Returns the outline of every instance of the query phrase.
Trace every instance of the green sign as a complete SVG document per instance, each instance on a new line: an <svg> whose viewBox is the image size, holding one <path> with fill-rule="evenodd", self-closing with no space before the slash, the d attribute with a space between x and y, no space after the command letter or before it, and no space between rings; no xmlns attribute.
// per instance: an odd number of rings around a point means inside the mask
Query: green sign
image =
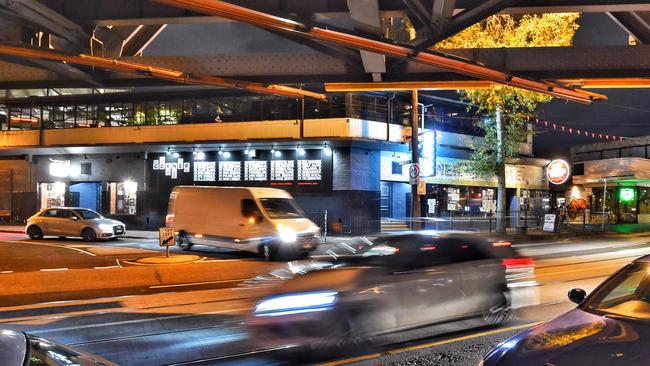
<svg viewBox="0 0 650 366"><path fill-rule="evenodd" d="M620 200L624 202L628 202L634 200L635 196L635 193L633 188L622 188L619 193Z"/></svg>

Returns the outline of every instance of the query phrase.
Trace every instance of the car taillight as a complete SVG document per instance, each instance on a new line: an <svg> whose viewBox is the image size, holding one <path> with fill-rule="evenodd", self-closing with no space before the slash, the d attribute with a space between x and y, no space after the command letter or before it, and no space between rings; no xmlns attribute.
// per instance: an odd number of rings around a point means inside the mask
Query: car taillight
<svg viewBox="0 0 650 366"><path fill-rule="evenodd" d="M505 241L495 241L497 242L493 242L493 246L496 247L511 247L511 242Z"/></svg>
<svg viewBox="0 0 650 366"><path fill-rule="evenodd" d="M174 221L174 215L172 214L167 214L165 220L166 227L173 227Z"/></svg>
<svg viewBox="0 0 650 366"><path fill-rule="evenodd" d="M521 258L507 258L502 260L502 263L506 269L513 269L530 268L534 267L534 262L533 258L525 257Z"/></svg>

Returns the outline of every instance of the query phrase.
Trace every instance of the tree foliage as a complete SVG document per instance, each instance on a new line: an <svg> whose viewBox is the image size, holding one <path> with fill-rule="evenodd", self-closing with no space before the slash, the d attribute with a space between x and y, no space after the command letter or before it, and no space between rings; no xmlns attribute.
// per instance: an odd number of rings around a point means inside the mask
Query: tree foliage
<svg viewBox="0 0 650 366"><path fill-rule="evenodd" d="M503 169L499 167L506 163L504 159L498 159L496 146L498 145L496 115L498 110L504 120L506 125L503 143L505 159L510 158L517 156L518 147L525 142L532 132L528 129L527 118L531 116L539 105L552 100L550 96L507 86L497 86L489 89L463 90L459 92L463 99L476 106L476 113L485 117L478 122L478 127L485 132L485 139L474 150L471 167L474 174L481 176L493 176ZM579 13L557 13L556 14L526 15L516 17L509 15L494 15L437 44L436 48L454 49L460 48L538 47L553 46L570 46L577 27L576 21L579 17Z"/></svg>

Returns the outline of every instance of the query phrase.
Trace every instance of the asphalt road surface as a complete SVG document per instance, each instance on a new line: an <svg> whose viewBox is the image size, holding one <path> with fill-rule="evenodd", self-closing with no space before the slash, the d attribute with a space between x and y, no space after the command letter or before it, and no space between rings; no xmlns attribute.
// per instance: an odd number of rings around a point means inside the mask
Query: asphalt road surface
<svg viewBox="0 0 650 366"><path fill-rule="evenodd" d="M201 365L224 364L266 365L287 363L282 360L291 350L261 349L259 339L245 326L252 306L268 289L246 286L239 282L228 284L203 284L195 285L184 284L160 288L158 293L134 293L124 296L95 296L88 298L71 297L65 301L33 303L0 307L0 327L19 329L103 356L122 365ZM332 365L343 364L376 365L390 364L405 365L475 365L491 347L518 331L561 314L574 306L566 298L567 290L579 286L589 291L617 269L639 256L650 253L649 238L639 237L616 240L591 240L525 245L518 248L522 254L535 256L540 305L518 310L518 319L498 327L479 327L435 336L441 329L426 329L400 336L387 346L362 349L350 355L332 355L316 361ZM88 269L135 257L161 251L153 241L128 240L90 244L72 240L37 242L54 246L39 246L17 237L5 238L0 248L10 254L1 256L3 271L39 271L43 269L68 267L71 274L79 266ZM209 262L203 265L219 265L218 271L232 271L234 277L242 268L265 264L254 258L238 258L207 248L201 249ZM90 256L74 249L96 253L99 248L102 255ZM114 253L112 249L131 249L126 253ZM197 271L197 267L174 267L189 271ZM467 321L467 327L477 326Z"/></svg>

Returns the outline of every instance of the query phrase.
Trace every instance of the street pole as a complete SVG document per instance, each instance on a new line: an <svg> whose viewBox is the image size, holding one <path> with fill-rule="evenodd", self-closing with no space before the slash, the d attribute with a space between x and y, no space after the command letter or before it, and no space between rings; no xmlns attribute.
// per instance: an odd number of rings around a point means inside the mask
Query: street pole
<svg viewBox="0 0 650 366"><path fill-rule="evenodd" d="M419 135L418 126L419 122L418 109L418 90L415 88L412 92L412 117L411 121L412 131L411 140L412 164L419 167ZM421 215L420 198L418 193L419 175L419 168L417 177L411 187L412 197L412 209L411 209L413 221L413 229L416 230L420 229L419 219Z"/></svg>

